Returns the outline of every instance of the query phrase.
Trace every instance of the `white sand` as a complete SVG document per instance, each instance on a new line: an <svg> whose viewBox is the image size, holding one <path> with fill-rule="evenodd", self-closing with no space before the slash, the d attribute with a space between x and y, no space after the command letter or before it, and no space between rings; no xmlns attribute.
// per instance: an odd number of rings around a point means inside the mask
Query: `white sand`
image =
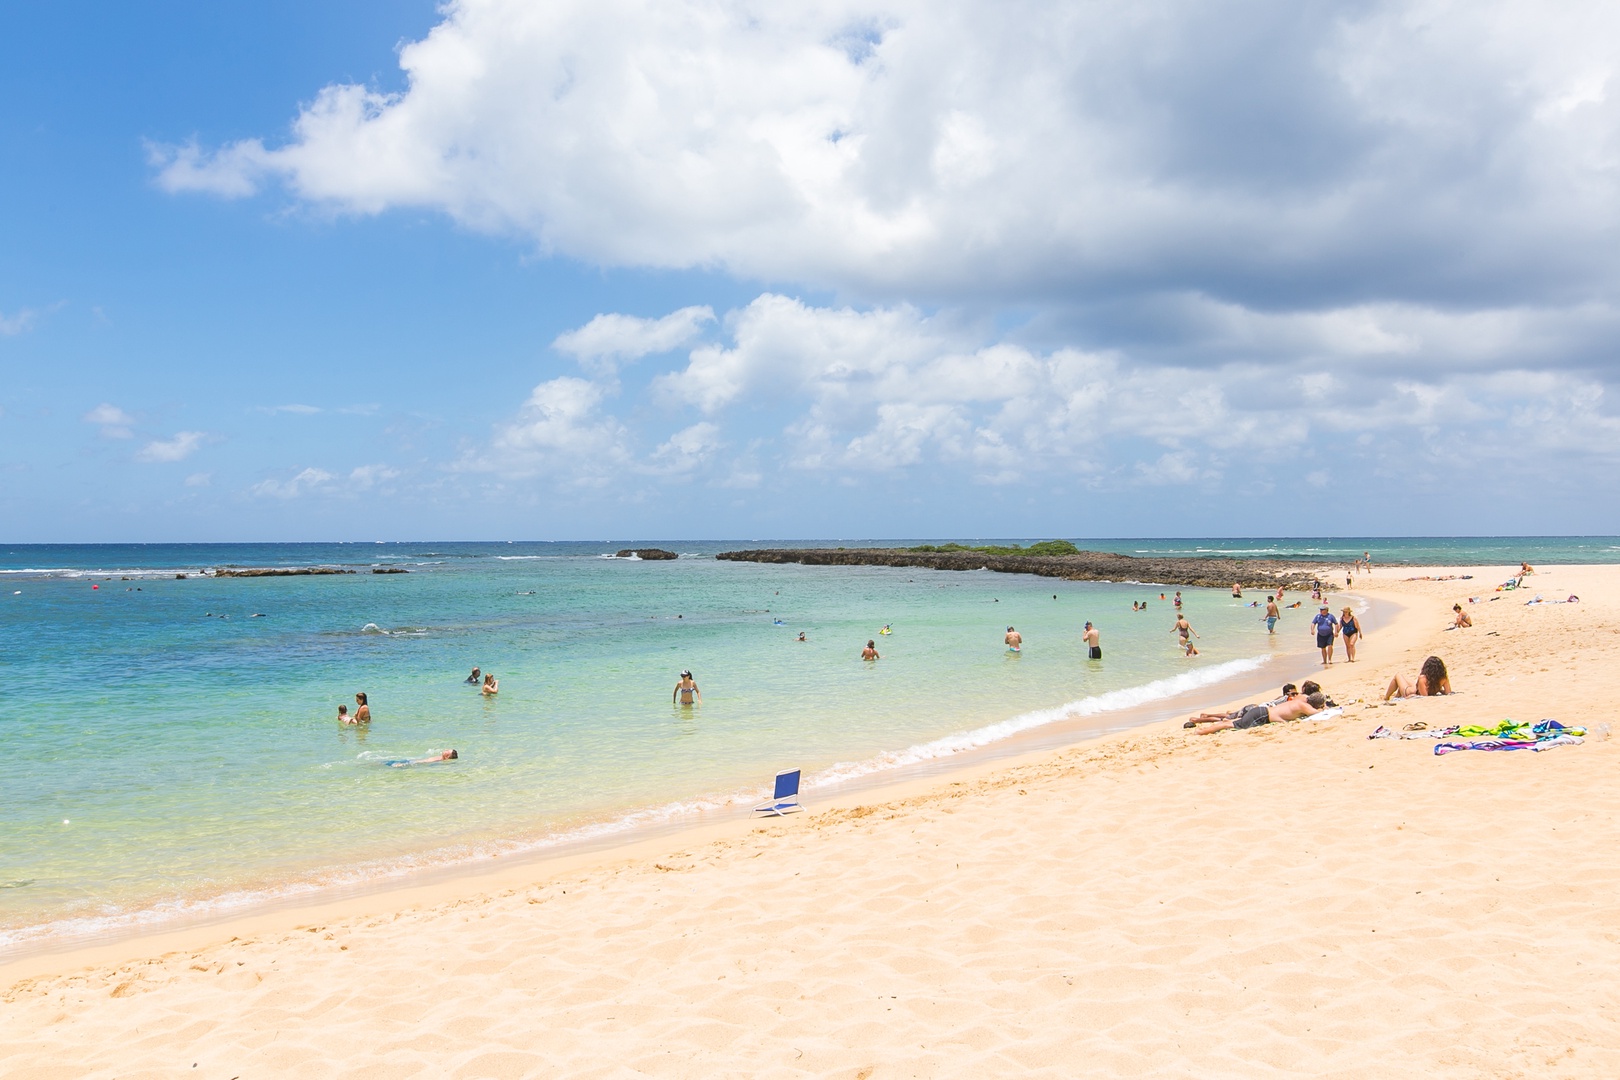
<svg viewBox="0 0 1620 1080"><path fill-rule="evenodd" d="M1489 592L1506 569L1477 570L1473 582L1400 582L1410 571L1380 570L1371 589L1409 606L1394 626L1371 626L1358 665L1337 664L1320 680L1338 700L1366 696L1434 651L1447 659L1457 696L1349 711L1341 718L1196 737L1168 724L764 824L738 824L621 851L333 905L0 966L0 1074L24 1077L787 1076L1620 1077L1620 1025L1611 998L1620 981L1620 738L1543 752L1433 754L1428 742L1366 740L1373 726L1555 717L1568 723L1608 721L1620 631L1620 567L1544 570L1530 591L1473 606L1474 629L1442 633L1452 601ZM1525 608L1533 590L1584 603ZM1292 611L1284 629L1301 634L1307 615Z"/></svg>

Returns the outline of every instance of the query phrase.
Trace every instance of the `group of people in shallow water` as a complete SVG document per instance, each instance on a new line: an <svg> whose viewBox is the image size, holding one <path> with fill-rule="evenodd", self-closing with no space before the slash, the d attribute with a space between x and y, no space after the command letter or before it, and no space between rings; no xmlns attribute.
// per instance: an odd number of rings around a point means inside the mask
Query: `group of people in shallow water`
<svg viewBox="0 0 1620 1080"><path fill-rule="evenodd" d="M465 682L466 684L478 686L484 695L493 695L498 693L498 681L492 673L482 673L479 667L474 667Z"/></svg>

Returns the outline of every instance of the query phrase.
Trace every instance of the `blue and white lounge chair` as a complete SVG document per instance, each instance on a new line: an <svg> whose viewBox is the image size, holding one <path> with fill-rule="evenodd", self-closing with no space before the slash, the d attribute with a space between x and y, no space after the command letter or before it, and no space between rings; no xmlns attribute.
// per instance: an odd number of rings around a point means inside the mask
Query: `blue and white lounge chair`
<svg viewBox="0 0 1620 1080"><path fill-rule="evenodd" d="M779 773L776 778L774 794L771 801L755 807L753 812L771 814L778 816L803 810L798 798L801 770Z"/></svg>

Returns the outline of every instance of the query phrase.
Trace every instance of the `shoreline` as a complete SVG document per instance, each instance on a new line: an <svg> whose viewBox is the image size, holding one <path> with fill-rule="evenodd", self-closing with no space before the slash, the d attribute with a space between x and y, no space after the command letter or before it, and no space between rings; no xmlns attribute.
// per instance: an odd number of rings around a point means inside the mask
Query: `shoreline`
<svg viewBox="0 0 1620 1080"><path fill-rule="evenodd" d="M0 946L0 985L14 965L52 957L230 926L239 922L427 888L456 888L462 880L485 878L499 861L501 867L532 867L635 849L647 843L752 822L751 806L769 794L764 790L690 795L671 803L635 807L619 814L549 832L501 837L480 844L502 850L439 856L431 849L402 856L405 860L429 859L425 865L383 868L342 880L352 868L331 867L306 873L340 877L335 881L311 881L309 876L271 880L207 897L170 899L114 915L68 917L10 930L27 936L17 944ZM1314 652L1298 633L1277 638L1278 652L1247 659L1263 661L1248 671L1234 671L1211 683L1155 694L1150 699L1115 707L1104 704L1080 713L1074 707L1142 693L1244 661L1202 668L1036 710L857 761L837 762L805 778L804 797L813 803L881 796L884 792L1054 751L1152 725L1193 708L1213 691L1249 699L1272 697L1281 682L1309 677L1283 674L1283 668L1308 668ZM982 734L1042 713L1061 713L993 737ZM114 925L79 931L47 928L114 919ZM172 905L187 909L175 914L151 914ZM678 810L696 800L698 810Z"/></svg>
<svg viewBox="0 0 1620 1080"><path fill-rule="evenodd" d="M1620 742L1594 740L1544 753L1434 755L1427 741L1367 739L1374 725L1485 723L1506 716L1595 722L1620 640L1620 567L1546 571L1523 593L1491 594L1494 567L1469 582L1400 581L1403 571L1376 572L1358 594L1403 605L1369 626L1360 664L1335 664L1321 681L1336 700L1363 702L1335 718L1195 737L1174 719L866 793L828 797L792 818L730 823L568 860L497 868L483 877L0 967L8 1015L0 1025L0 1059L25 1073L71 1060L83 1074L173 1069L181 1057L224 1075L305 1070L474 1075L606 1074L616 1067L654 1075L980 1075L1069 1071L1081 1059L1095 1076L1478 1075L1612 1076L1620 1072L1620 1020L1594 1006L1620 974L1611 935L1620 921L1620 798L1610 782ZM1458 692L1447 698L1378 703L1380 684L1432 651L1445 655ZM1478 589L1473 630L1442 631L1450 605ZM1577 606L1525 606L1533 592L1583 597Z"/></svg>

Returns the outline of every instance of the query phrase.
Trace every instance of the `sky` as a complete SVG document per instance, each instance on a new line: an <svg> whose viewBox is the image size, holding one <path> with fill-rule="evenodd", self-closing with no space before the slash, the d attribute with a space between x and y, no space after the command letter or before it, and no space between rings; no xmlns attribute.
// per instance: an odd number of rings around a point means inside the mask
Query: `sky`
<svg viewBox="0 0 1620 1080"><path fill-rule="evenodd" d="M121 4L0 5L0 541L27 542L292 540L1573 534L1620 534L1620 73L1620 7L1600 4L1131 0L1060 3L481 0Z"/></svg>

